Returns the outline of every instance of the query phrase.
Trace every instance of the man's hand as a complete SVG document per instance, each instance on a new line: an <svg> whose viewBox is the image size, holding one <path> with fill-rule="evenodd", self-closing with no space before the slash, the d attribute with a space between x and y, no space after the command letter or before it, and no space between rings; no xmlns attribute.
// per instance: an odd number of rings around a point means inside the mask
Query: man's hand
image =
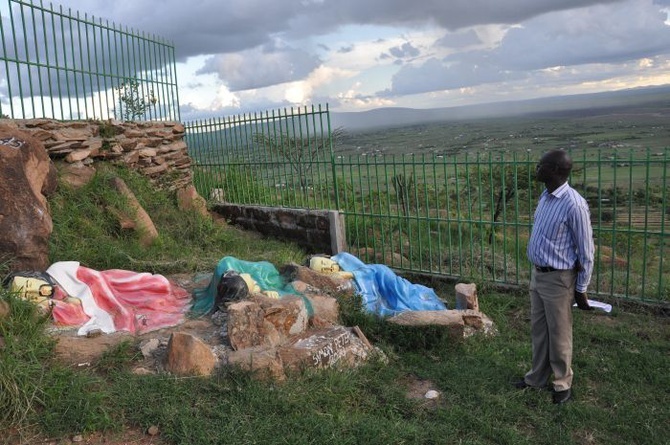
<svg viewBox="0 0 670 445"><path fill-rule="evenodd" d="M584 310L593 310L593 308L589 305L588 300L587 294L585 292L581 292L575 291L574 294L575 302L576 302L579 309Z"/></svg>

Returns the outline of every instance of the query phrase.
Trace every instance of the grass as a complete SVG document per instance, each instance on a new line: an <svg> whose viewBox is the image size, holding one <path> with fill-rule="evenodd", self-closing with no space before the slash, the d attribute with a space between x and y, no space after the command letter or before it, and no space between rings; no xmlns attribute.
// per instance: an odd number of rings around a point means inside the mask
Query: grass
<svg viewBox="0 0 670 445"><path fill-rule="evenodd" d="M57 195L50 202L54 223L54 230L51 238L50 261L76 260L89 267L100 270L120 268L166 274L170 273L199 271L211 272L217 261L224 256L229 255L252 261L265 260L282 263L298 260L305 254L295 246L270 240L259 242L258 237L236 230L222 230L220 225L194 212L184 212L177 209L175 195L168 193L156 192L148 182L136 173L127 169L111 168L103 165L90 183L81 189L75 190L62 187ZM159 239L148 248L140 246L136 232L120 230L118 221L113 217L114 209L125 210L128 206L108 184L113 176L122 177L156 225L159 233Z"/></svg>
<svg viewBox="0 0 670 445"><path fill-rule="evenodd" d="M357 369L308 372L291 375L285 383L252 380L246 373L224 368L211 378L176 378L168 375L138 376L129 372L138 355L137 345L127 341L109 351L88 370L67 368L54 361L47 320L33 306L1 290L0 297L12 308L9 316L0 319L0 429L29 442L36 436L57 438L96 431L117 432L130 427L144 430L152 424L159 427L162 440L170 444L483 444L666 444L670 442L668 391L670 384L670 332L667 315L642 307L616 305L612 314L575 312L575 401L561 407L552 405L549 391L516 390L509 383L526 371L530 363L529 302L524 293L504 293L482 285L479 291L481 309L495 321L499 334L491 338L480 336L457 340L438 329L413 329L394 326L362 313L356 300L342 301L342 324L359 326L370 340L383 351L387 360L375 360ZM133 235L118 232L102 208L111 200L101 181L81 191L62 190L52 206L57 227L53 237L52 259L76 259L94 268L120 267L137 271L140 263L155 271L171 271L183 265L186 270L211 272L220 256L231 255L248 260L267 260L279 265L305 256L297 247L258 238L177 211L169 194L150 192L150 187L129 172L120 171L155 221L162 238L158 245L145 252L135 247ZM416 381L425 381L442 395L435 403L407 396ZM437 293L453 300L451 284L433 281Z"/></svg>
<svg viewBox="0 0 670 445"><path fill-rule="evenodd" d="M111 416L112 407L105 403L106 393L104 389L105 383L96 376L85 372L78 372L53 362L54 339L45 333L50 317L38 311L35 306L3 290L0 296L10 307L11 313L8 317L0 319L0 337L2 344L0 352L0 426L5 432L2 439L10 443L18 437L29 443L34 434L44 430L53 436L61 436L80 431L92 431L102 429L117 429L121 427Z"/></svg>

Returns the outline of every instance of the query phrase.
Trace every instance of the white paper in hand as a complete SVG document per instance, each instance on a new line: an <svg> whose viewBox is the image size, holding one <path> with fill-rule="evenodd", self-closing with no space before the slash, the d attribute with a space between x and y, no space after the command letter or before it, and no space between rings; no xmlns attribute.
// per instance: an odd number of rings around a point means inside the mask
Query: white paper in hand
<svg viewBox="0 0 670 445"><path fill-rule="evenodd" d="M613 307L609 304L601 302L595 300L587 299L588 303L592 308L601 310L607 313L610 313ZM573 306L573 308L577 306L576 302Z"/></svg>

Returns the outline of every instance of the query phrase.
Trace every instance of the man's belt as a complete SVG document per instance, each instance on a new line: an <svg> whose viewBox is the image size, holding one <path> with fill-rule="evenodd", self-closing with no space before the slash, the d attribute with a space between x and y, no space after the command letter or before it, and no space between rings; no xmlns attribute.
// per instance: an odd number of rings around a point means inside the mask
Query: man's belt
<svg viewBox="0 0 670 445"><path fill-rule="evenodd" d="M540 266L534 265L535 270L539 272L544 272L542 273L558 271L560 269L556 269L552 267L546 266Z"/></svg>

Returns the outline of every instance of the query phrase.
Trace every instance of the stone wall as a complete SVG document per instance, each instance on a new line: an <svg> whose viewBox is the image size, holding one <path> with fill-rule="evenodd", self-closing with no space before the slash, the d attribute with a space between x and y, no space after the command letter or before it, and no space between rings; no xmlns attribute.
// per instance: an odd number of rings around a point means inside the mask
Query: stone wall
<svg viewBox="0 0 670 445"><path fill-rule="evenodd" d="M191 160L184 137L184 127L181 123L161 121L123 122L113 120L103 121L60 121L48 119L34 119L20 120L0 119L5 126L23 131L42 142L49 156L59 167L62 178L67 178L67 182L76 186L78 182L94 173L94 168L96 162L115 162L124 164L148 177L159 187L171 190L184 190L193 189L192 183ZM310 252L317 253L335 254L346 249L343 216L335 211L314 211L218 203L211 209L236 225L275 238L295 242Z"/></svg>
<svg viewBox="0 0 670 445"><path fill-rule="evenodd" d="M25 131L43 143L52 160L75 166L88 166L97 161L121 162L147 176L157 185L171 190L180 189L192 184L191 161L187 151L187 146L184 140L184 127L181 123L161 121L123 122L113 120L105 121L60 121L48 119L38 119L18 120L2 119L2 124Z"/></svg>
<svg viewBox="0 0 670 445"><path fill-rule="evenodd" d="M346 250L346 245L343 216L336 211L295 209L242 205L223 203L217 203L212 206L212 210L221 215L231 223L256 232L275 238L294 242L312 253L323 253L333 255Z"/></svg>

